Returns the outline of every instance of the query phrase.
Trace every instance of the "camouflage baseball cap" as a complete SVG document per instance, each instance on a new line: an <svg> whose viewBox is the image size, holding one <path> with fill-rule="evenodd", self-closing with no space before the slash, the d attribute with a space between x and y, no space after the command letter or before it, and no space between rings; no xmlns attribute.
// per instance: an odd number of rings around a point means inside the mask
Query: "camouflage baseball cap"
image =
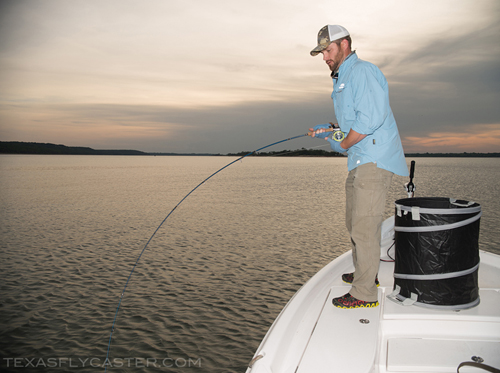
<svg viewBox="0 0 500 373"><path fill-rule="evenodd" d="M317 47L313 49L310 53L312 56L315 56L328 47L329 44L335 40L349 36L349 32L342 26L338 25L325 25L318 33L318 43Z"/></svg>

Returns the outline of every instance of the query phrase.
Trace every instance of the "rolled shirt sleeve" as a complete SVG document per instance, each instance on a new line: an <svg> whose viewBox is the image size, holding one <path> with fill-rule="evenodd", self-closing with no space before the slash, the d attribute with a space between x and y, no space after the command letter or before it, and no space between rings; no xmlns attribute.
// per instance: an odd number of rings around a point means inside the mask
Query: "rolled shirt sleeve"
<svg viewBox="0 0 500 373"><path fill-rule="evenodd" d="M408 170L397 126L389 101L388 84L384 75L376 66L368 62L358 59L357 55L353 54L342 64L339 70L338 79L334 79L334 87L332 95L336 116L341 129L345 132L352 130L368 136L348 149L348 167L349 171L362 164L373 162L379 167L402 176L408 176Z"/></svg>

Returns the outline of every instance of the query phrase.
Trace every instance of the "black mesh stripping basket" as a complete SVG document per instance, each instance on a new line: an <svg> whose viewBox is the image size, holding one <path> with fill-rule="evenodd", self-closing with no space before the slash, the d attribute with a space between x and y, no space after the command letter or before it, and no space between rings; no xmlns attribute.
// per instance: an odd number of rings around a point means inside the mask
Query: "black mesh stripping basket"
<svg viewBox="0 0 500 373"><path fill-rule="evenodd" d="M405 305L413 304L426 307L446 309L464 309L476 306L479 302L478 276L479 260L479 250L478 246L481 211L481 206L473 202L443 198L409 198L396 201L395 228L395 257L394 290L389 298Z"/></svg>

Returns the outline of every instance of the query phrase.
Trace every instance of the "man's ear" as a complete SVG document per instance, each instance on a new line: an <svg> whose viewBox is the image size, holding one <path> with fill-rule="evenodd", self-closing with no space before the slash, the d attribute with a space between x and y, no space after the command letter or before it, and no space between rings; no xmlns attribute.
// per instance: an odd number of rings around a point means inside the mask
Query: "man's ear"
<svg viewBox="0 0 500 373"><path fill-rule="evenodd" d="M347 39L343 39L341 42L341 49L344 51L348 51L349 49L349 43Z"/></svg>

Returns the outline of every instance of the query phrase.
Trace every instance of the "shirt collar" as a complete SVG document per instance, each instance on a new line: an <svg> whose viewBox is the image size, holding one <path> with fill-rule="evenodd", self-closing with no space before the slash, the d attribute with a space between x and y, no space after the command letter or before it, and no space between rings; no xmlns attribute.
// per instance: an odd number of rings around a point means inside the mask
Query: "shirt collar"
<svg viewBox="0 0 500 373"><path fill-rule="evenodd" d="M344 60L340 66L339 66L337 70L331 73L331 77L334 79L338 79L339 71L340 69L346 62L350 57L356 54L356 51L352 51Z"/></svg>

